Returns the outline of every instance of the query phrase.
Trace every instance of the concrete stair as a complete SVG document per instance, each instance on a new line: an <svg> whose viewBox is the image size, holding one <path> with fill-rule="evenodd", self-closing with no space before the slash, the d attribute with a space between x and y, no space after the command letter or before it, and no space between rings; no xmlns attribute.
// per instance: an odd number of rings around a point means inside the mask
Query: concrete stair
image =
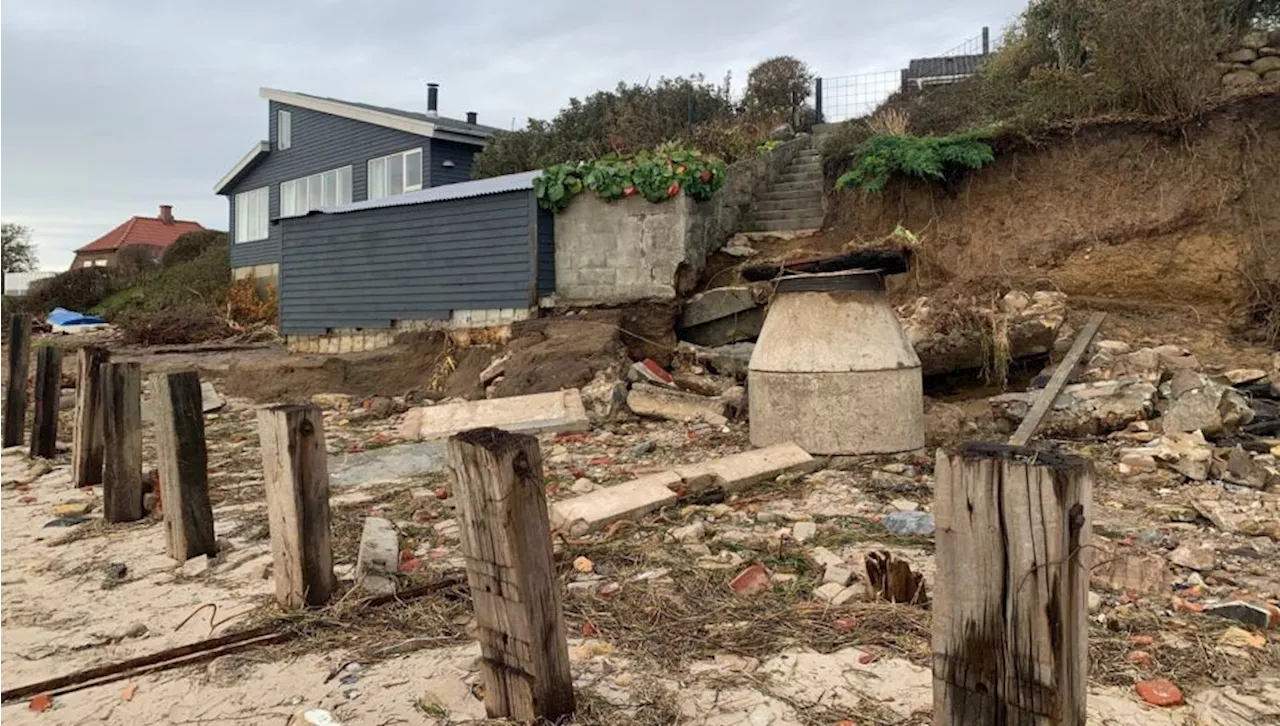
<svg viewBox="0 0 1280 726"><path fill-rule="evenodd" d="M798 153L766 192L755 199L751 215L742 232L779 232L820 228L823 221L823 178L820 152L811 145Z"/></svg>

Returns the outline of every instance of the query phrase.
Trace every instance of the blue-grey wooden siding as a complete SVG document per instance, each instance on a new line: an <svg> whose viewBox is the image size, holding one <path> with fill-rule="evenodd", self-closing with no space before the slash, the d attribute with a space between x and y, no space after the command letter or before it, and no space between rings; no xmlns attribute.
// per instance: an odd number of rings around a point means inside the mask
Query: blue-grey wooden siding
<svg viewBox="0 0 1280 726"><path fill-rule="evenodd" d="M317 214L281 220L283 247L279 286L281 328L285 334L316 334L334 328L386 329L396 320L445 319L454 310L532 307L538 286L536 278L541 265L535 247L539 243L537 207L531 191L525 190L476 197L335 214Z"/></svg>
<svg viewBox="0 0 1280 726"><path fill-rule="evenodd" d="M430 186L435 186L470 181L473 158L480 150L478 146L447 140L431 139ZM453 167L445 167L445 161L453 162Z"/></svg>
<svg viewBox="0 0 1280 726"><path fill-rule="evenodd" d="M555 272L554 214L543 208L536 208L538 270L537 289L539 297L554 294L556 285ZM536 198L534 202L536 207Z"/></svg>
<svg viewBox="0 0 1280 726"><path fill-rule="evenodd" d="M431 176L433 152L436 146L426 137L314 111L273 101L269 103L269 138L271 147L267 157L224 193L229 198L229 225L231 244L231 265L235 267L278 262L280 258L280 226L275 224L269 225L269 239L235 244L235 194L268 186L270 218L274 219L280 215L280 183L345 166L352 165L352 201L367 200L368 160L416 148L422 149L424 185L440 185ZM283 150L276 149L279 110L291 112L291 147ZM466 163L467 179L470 173L469 157Z"/></svg>

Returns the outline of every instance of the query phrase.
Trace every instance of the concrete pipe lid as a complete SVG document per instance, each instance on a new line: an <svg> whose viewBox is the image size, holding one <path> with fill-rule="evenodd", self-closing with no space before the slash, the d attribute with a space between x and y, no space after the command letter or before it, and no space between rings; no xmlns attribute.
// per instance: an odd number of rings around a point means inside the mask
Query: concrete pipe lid
<svg viewBox="0 0 1280 726"><path fill-rule="evenodd" d="M799 273L787 274L777 279L776 286L776 293L809 292L859 291L883 292L886 288L883 270L877 269L852 269L832 272L814 273Z"/></svg>

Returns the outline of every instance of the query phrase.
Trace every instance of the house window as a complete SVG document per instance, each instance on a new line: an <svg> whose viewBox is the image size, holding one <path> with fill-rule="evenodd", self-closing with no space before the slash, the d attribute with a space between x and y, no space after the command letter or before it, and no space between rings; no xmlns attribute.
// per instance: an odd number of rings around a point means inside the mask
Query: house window
<svg viewBox="0 0 1280 726"><path fill-rule="evenodd" d="M90 261L89 264L91 266L106 266L108 261L104 258L99 258Z"/></svg>
<svg viewBox="0 0 1280 726"><path fill-rule="evenodd" d="M415 149L368 161L369 199L375 199L402 194L406 192L422 189L422 149Z"/></svg>
<svg viewBox="0 0 1280 726"><path fill-rule="evenodd" d="M352 166L347 166L295 180L283 182L280 186L282 217L299 216L316 209L351 203L352 175Z"/></svg>
<svg viewBox="0 0 1280 726"><path fill-rule="evenodd" d="M291 147L291 112L282 110L278 112L277 148L281 150L287 149Z"/></svg>
<svg viewBox="0 0 1280 726"><path fill-rule="evenodd" d="M268 235L269 201L267 186L257 189L240 193L235 195L235 241L239 243L267 239Z"/></svg>

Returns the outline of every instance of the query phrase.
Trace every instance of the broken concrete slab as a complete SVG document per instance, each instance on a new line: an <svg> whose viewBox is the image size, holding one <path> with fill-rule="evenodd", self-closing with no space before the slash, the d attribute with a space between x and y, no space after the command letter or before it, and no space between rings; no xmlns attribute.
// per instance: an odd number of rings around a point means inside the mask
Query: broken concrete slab
<svg viewBox="0 0 1280 726"><path fill-rule="evenodd" d="M759 286L734 286L711 289L692 297L685 303L678 331L679 338L702 346L717 346L757 339L765 318L764 303L767 299L767 290Z"/></svg>
<svg viewBox="0 0 1280 726"><path fill-rule="evenodd" d="M357 586L372 594L394 594L397 588L396 574L398 567L399 546L398 533L390 521L380 517L366 517L359 548L355 577Z"/></svg>
<svg viewBox="0 0 1280 726"><path fill-rule="evenodd" d="M742 379L747 378L749 363L755 346L755 342L740 342L722 346L707 348L690 346L694 351L694 358L697 363L707 366L716 373Z"/></svg>
<svg viewBox="0 0 1280 726"><path fill-rule="evenodd" d="M595 375L594 379L581 389L581 397L589 419L596 424L612 420L625 410L627 393L626 383L613 376L610 372L600 371Z"/></svg>
<svg viewBox="0 0 1280 726"><path fill-rule="evenodd" d="M681 483L680 477L672 472L662 472L613 486L598 489L588 494L554 503L549 511L552 529L580 535L623 519L642 516L662 507L675 503L679 497L673 488Z"/></svg>
<svg viewBox="0 0 1280 726"><path fill-rule="evenodd" d="M676 467L674 471L688 492L693 493L715 488L721 489L727 493L740 491L761 482L772 479L785 472L806 473L816 468L819 462L793 442L748 451L713 460Z"/></svg>
<svg viewBox="0 0 1280 726"><path fill-rule="evenodd" d="M440 470L445 467L445 443L440 441L396 445L352 454L344 454L329 458L328 467L331 485L342 486L383 481L388 481Z"/></svg>
<svg viewBox="0 0 1280 726"><path fill-rule="evenodd" d="M1059 394L1040 429L1043 436L1074 438L1100 435L1123 429L1133 422L1146 420L1153 415L1157 389L1153 383L1136 378L1069 385ZM995 415L1017 425L1026 416L1040 391L1000 394L989 399Z"/></svg>
<svg viewBox="0 0 1280 726"><path fill-rule="evenodd" d="M583 432L589 430L589 422L579 390L575 388L554 392L413 408L406 413L399 432L403 438L425 440L442 439L462 431L484 427L492 427L515 433L538 433Z"/></svg>
<svg viewBox="0 0 1280 726"><path fill-rule="evenodd" d="M219 393L210 381L201 381L202 410L205 414L222 409L226 404L225 398Z"/></svg>
<svg viewBox="0 0 1280 726"><path fill-rule="evenodd" d="M714 398L643 383L635 383L627 397L627 404L633 413L642 416L682 422L705 421L724 421L727 408L726 402L719 398Z"/></svg>

